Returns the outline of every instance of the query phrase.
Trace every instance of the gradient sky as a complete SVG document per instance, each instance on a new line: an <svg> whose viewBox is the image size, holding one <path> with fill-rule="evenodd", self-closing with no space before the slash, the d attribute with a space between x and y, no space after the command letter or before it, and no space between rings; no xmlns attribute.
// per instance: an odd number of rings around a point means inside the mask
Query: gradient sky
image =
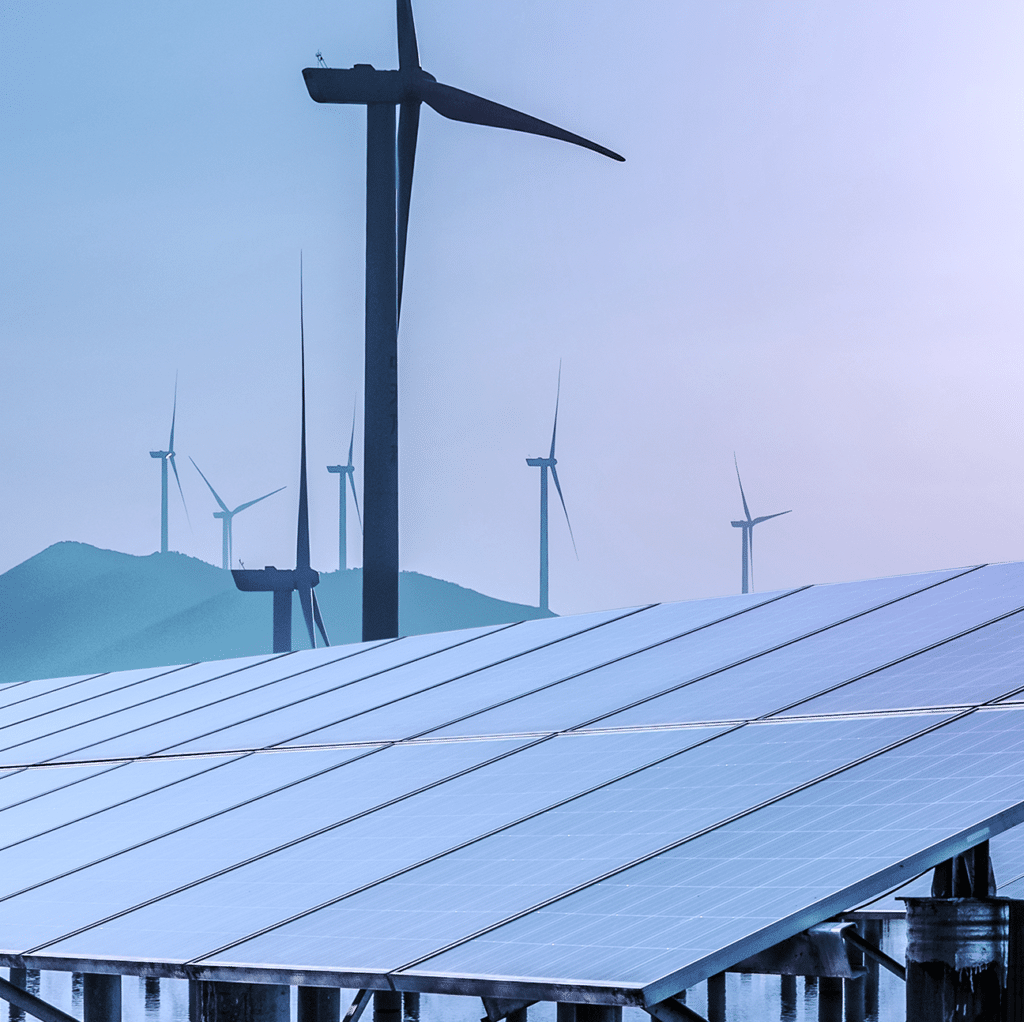
<svg viewBox="0 0 1024 1022"><path fill-rule="evenodd" d="M538 474L523 459L547 453L559 360L563 363L558 469L580 552L575 559L564 520L552 514L551 606L561 613L738 591L741 507L731 460L736 451L753 514L794 511L757 529L756 585L760 590L1024 557L1021 410L1024 247L1022 7L1019 2L929 0L673 2L416 0L422 65L440 80L555 122L625 154L625 165L555 141L446 121L424 107L416 168L400 349L401 564L510 600L537 603ZM293 565L298 439L298 260L305 250L313 566L336 568L337 480L323 466L345 459L354 400L361 404L365 111L315 105L299 74L320 49L329 65L396 67L392 0L135 3L118 0L73 4L7 4L0 23L3 371L0 375L0 571L65 538L142 554L159 547L159 466L147 453L166 444L175 371L179 372L177 452L192 528L171 502L171 548L220 563L220 526L191 454L231 506L287 483L288 489L235 520L235 555L249 566ZM360 562L354 522L349 563Z"/></svg>

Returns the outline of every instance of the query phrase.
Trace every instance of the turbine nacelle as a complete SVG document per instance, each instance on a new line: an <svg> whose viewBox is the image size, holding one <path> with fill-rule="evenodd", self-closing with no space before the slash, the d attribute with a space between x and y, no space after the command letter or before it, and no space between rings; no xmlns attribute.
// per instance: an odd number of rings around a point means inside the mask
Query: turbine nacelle
<svg viewBox="0 0 1024 1022"><path fill-rule="evenodd" d="M527 458L526 461L527 465L531 467L542 467L547 466L553 468L557 463L557 459L552 457L550 458Z"/></svg>
<svg viewBox="0 0 1024 1022"><path fill-rule="evenodd" d="M411 101L428 101L422 85L437 82L434 77L421 69L409 70L378 70L368 64L357 64L349 69L321 68L305 68L302 73L310 96L317 103L364 105L370 103L385 103L398 104Z"/></svg>
<svg viewBox="0 0 1024 1022"><path fill-rule="evenodd" d="M290 591L309 590L319 584L320 576L316 570L304 567L292 569L278 569L274 566L267 566L263 569L232 569L232 574L237 588L242 591L258 592L273 591Z"/></svg>
<svg viewBox="0 0 1024 1022"><path fill-rule="evenodd" d="M163 451L150 451L150 456L155 459L161 459L165 458L169 456L171 452Z"/></svg>

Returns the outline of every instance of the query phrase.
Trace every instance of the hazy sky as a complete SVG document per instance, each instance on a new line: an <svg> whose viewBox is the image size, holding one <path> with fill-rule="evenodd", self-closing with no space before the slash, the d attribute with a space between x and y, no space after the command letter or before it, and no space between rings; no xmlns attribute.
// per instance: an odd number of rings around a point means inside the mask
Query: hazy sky
<svg viewBox="0 0 1024 1022"><path fill-rule="evenodd" d="M560 613L738 591L741 508L731 460L736 450L753 514L794 511L757 529L756 586L760 589L1024 557L1021 405L1024 248L1022 153L1024 8L1018 1L660 0L631 4L601 0L416 0L422 65L440 80L555 122L625 154L625 165L555 141L446 121L424 107L416 169L400 348L401 564L510 600L537 602L538 474L523 459L547 453L559 359L563 365L558 464L580 554L574 558L564 520L552 514L551 606ZM76 5L43 0L6 6L0 23L3 371L0 375L0 571L63 539L145 554L159 547L159 466L147 453L166 444L175 371L180 372L177 447L192 529L174 495L170 546L219 564L220 526L191 454L231 506L287 483L288 489L235 520L235 555L249 566L293 565L298 441L298 260L305 251L314 566L336 568L337 480L324 467L345 458L354 399L361 403L365 111L313 104L299 74L320 49L331 66L396 66L393 1L187 0L164 6L108 0ZM360 561L354 520L349 563Z"/></svg>

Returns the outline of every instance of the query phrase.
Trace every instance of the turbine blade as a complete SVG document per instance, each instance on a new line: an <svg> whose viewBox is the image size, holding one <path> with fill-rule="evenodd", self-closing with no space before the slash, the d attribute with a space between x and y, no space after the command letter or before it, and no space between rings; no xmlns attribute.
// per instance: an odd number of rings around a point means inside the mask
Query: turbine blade
<svg viewBox="0 0 1024 1022"><path fill-rule="evenodd" d="M744 510L747 522L751 521L751 517L748 506L746 501L738 468L738 464L734 451L734 462Z"/></svg>
<svg viewBox="0 0 1024 1022"><path fill-rule="evenodd" d="M398 199L397 220L397 305L399 317L401 312L407 237L415 156L420 110L420 101L408 101L401 104L397 140ZM400 12L403 0L399 0Z"/></svg>
<svg viewBox="0 0 1024 1022"><path fill-rule="evenodd" d="M561 363L560 360L558 375L558 380L556 392L556 405L554 417L553 428L549 459L554 459L555 455L555 445L557 425L557 420L560 397L560 385Z"/></svg>
<svg viewBox="0 0 1024 1022"><path fill-rule="evenodd" d="M624 162L624 157L598 144L544 121L453 87L432 81L417 82L417 89L422 99L438 113L449 119L544 136L564 141L584 147L620 162Z"/></svg>
<svg viewBox="0 0 1024 1022"><path fill-rule="evenodd" d="M310 553L306 456L306 406L304 352L304 307L302 257L300 252L300 340L301 362L301 427L300 482L297 529L296 568L310 568ZM309 626L312 633L311 620Z"/></svg>
<svg viewBox="0 0 1024 1022"><path fill-rule="evenodd" d="M412 9L410 0L397 0L397 29L399 60L400 69L412 68L416 69L420 68L418 50Z"/></svg>
<svg viewBox="0 0 1024 1022"><path fill-rule="evenodd" d="M353 473L347 473L357 513L357 518L362 532L363 527L356 490L354 483Z"/></svg>
<svg viewBox="0 0 1024 1022"><path fill-rule="evenodd" d="M176 373L172 414L172 420L169 439L168 452L172 454L174 453L174 438L176 414L176 396L178 380L178 374Z"/></svg>
<svg viewBox="0 0 1024 1022"><path fill-rule="evenodd" d="M285 485L260 497L240 505L230 512L232 516L252 506L286 488Z"/></svg>
<svg viewBox="0 0 1024 1022"><path fill-rule="evenodd" d="M313 614L317 626L322 637L324 646L329 648L330 644L326 631L314 588L311 592Z"/></svg>
<svg viewBox="0 0 1024 1022"><path fill-rule="evenodd" d="M354 400L352 425L348 458L347 467L353 467L353 462L354 436L356 413L356 404Z"/></svg>
<svg viewBox="0 0 1024 1022"><path fill-rule="evenodd" d="M226 505L219 496L206 477L201 471L190 455L190 460L205 482L221 509L226 513L231 513Z"/></svg>
<svg viewBox="0 0 1024 1022"><path fill-rule="evenodd" d="M555 466L551 464L550 469L554 483L560 499L569 529L575 553L578 560L578 551L576 547L575 541L563 495L560 486Z"/></svg>
<svg viewBox="0 0 1024 1022"><path fill-rule="evenodd" d="M174 453L169 453L168 458L172 467L186 515L186 518L191 529L190 517L187 508L187 504L184 497L179 475L174 458Z"/></svg>
<svg viewBox="0 0 1024 1022"><path fill-rule="evenodd" d="M311 604L312 589L300 588L298 593L312 649L316 649L316 645Z"/></svg>
<svg viewBox="0 0 1024 1022"><path fill-rule="evenodd" d="M760 517L752 520L751 525L755 525L760 523L792 512L790 510L770 515Z"/></svg>

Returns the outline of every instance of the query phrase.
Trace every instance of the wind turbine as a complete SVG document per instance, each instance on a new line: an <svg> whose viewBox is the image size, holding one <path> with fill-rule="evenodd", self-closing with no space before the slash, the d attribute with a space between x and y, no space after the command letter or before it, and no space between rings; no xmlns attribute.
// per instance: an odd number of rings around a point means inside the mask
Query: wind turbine
<svg viewBox="0 0 1024 1022"><path fill-rule="evenodd" d="M561 502L575 551L576 547L567 511L557 475L555 451L558 409L560 397L560 366L559 371L555 413L549 456L545 458L526 458L527 466L540 468L540 568L539 605L542 611L549 611L548 582L548 470L550 472Z"/></svg>
<svg viewBox="0 0 1024 1022"><path fill-rule="evenodd" d="M339 519L339 570L345 571L347 567L347 498L345 486L345 480L347 476L350 485L358 520L362 529L362 522L354 480L353 450L354 446L355 412L354 407L353 414L352 430L348 455L348 461L346 465L327 466L328 472L339 475L340 490Z"/></svg>
<svg viewBox="0 0 1024 1022"><path fill-rule="evenodd" d="M273 652L287 652L291 650L291 625L292 591L298 592L311 646L316 647L314 620L326 646L330 646L314 590L320 579L319 573L310 567L310 551L306 459L306 420L302 278L300 263L300 329L302 385L301 394L301 436L300 475L295 568L289 570L268 566L262 569L231 569L237 589L244 591L273 591Z"/></svg>
<svg viewBox="0 0 1024 1022"><path fill-rule="evenodd" d="M174 393L174 398L168 448L162 451L150 451L150 457L161 460L161 553L168 553L168 463L173 470L187 519L188 515L187 508L175 462L174 439L176 412L177 375L176 374Z"/></svg>
<svg viewBox="0 0 1024 1022"><path fill-rule="evenodd" d="M743 489L735 454L734 461L746 520L732 521L731 526L742 529L742 593L746 593L753 591L753 530L756 525L771 519L792 512L790 510L756 518L751 517Z"/></svg>
<svg viewBox="0 0 1024 1022"><path fill-rule="evenodd" d="M312 66L302 71L311 98L318 103L367 105L367 170L365 310L364 506L367 512L363 537L363 640L392 637L398 635L398 447L397 340L413 174L420 108L424 102L445 118L546 136L579 145L620 161L624 158L593 142L538 119L439 82L420 67L411 0L396 0L399 69L384 71L363 63L346 70ZM396 107L402 108L396 138Z"/></svg>
<svg viewBox="0 0 1024 1022"><path fill-rule="evenodd" d="M214 517L222 520L222 565L225 570L229 569L232 562L232 522L235 515L287 487L281 487L263 496L242 504L232 510L228 508L194 460L190 456L190 460L210 490L222 511L212 513Z"/></svg>

